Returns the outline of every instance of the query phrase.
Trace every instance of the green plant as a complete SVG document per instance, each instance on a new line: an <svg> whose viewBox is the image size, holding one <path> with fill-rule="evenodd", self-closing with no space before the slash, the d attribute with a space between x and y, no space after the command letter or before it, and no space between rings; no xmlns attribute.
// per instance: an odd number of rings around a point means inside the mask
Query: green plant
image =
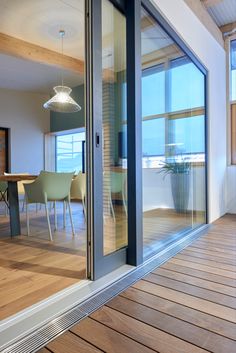
<svg viewBox="0 0 236 353"><path fill-rule="evenodd" d="M176 157L169 158L166 161L162 162L162 166L158 173L164 173L164 179L167 174L187 174L189 173L191 168L191 164L187 158L182 156L178 157L179 156L174 156Z"/></svg>

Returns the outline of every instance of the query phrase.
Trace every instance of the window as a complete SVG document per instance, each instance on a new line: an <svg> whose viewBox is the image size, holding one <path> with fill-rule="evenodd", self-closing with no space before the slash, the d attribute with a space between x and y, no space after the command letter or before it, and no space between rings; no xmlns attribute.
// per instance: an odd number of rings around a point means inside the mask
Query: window
<svg viewBox="0 0 236 353"><path fill-rule="evenodd" d="M85 132L79 132L81 133L76 133L56 136L56 172L73 172L77 173L80 172L84 172L85 166L85 158L84 154L85 150L84 146L85 142Z"/></svg>
<svg viewBox="0 0 236 353"><path fill-rule="evenodd" d="M164 158L169 152L174 145L181 155L186 154L191 161L204 162L205 144L205 138L203 133L205 121L204 96L204 76L198 69L185 55L176 59L170 60L162 64L143 70L142 81L142 109L143 127L142 131L143 137L143 167L149 167L154 168L160 166Z"/></svg>
<svg viewBox="0 0 236 353"><path fill-rule="evenodd" d="M230 87L231 85L230 94L230 102L231 108L230 106L231 116L231 163L235 165L236 163L236 40L232 40L234 41L231 41L230 52Z"/></svg>
<svg viewBox="0 0 236 353"><path fill-rule="evenodd" d="M231 60L230 58L231 66L230 64L231 68L231 101L236 101L236 40L232 40L234 41L231 41Z"/></svg>

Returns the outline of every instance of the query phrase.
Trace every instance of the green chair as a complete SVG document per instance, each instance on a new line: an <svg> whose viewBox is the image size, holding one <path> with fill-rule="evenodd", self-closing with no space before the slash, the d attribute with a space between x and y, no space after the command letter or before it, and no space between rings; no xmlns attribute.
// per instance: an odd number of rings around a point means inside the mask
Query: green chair
<svg viewBox="0 0 236 353"><path fill-rule="evenodd" d="M71 199L78 199L82 201L83 210L85 218L86 220L86 174L84 173L79 173L72 181L70 195L71 195Z"/></svg>
<svg viewBox="0 0 236 353"><path fill-rule="evenodd" d="M8 183L4 181L1 181L0 184L0 203L2 200L5 204L5 212L7 216L8 207L10 206L8 206L7 195Z"/></svg>
<svg viewBox="0 0 236 353"><path fill-rule="evenodd" d="M49 237L52 242L52 235L49 217L48 206L48 202L54 202L55 229L57 228L56 221L56 201L63 201L64 207L64 225L65 223L65 207L67 203L69 211L73 237L75 234L72 217L70 202L70 192L71 184L74 173L60 173L41 171L39 176L33 183L29 184L24 184L25 191L26 197L26 207L27 229L27 234L30 235L29 228L29 218L28 205L33 203L37 203L44 204L45 206L47 220L49 232Z"/></svg>
<svg viewBox="0 0 236 353"><path fill-rule="evenodd" d="M115 221L115 214L113 205L112 200L112 194L115 193L120 193L122 196L122 204L124 208L124 209L127 216L127 199L126 195L127 179L126 173L109 171L111 172L109 174L107 173L109 177L109 193L110 191L109 199L110 207L114 221Z"/></svg>

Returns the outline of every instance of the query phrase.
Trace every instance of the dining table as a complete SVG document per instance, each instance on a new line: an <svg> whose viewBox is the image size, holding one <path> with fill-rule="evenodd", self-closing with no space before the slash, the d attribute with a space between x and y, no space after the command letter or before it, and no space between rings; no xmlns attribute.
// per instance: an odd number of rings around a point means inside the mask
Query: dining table
<svg viewBox="0 0 236 353"><path fill-rule="evenodd" d="M10 220L10 228L11 236L16 236L21 234L20 214L19 205L19 197L18 193L17 182L21 181L25 181L34 180L37 178L37 175L13 174L9 174L7 175L0 175L0 181L3 181L8 183L7 194L7 196Z"/></svg>

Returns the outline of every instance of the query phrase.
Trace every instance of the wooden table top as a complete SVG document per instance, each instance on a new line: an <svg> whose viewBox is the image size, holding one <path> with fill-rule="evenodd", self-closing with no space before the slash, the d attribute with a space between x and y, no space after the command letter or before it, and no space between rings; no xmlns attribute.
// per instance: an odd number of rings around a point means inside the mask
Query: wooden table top
<svg viewBox="0 0 236 353"><path fill-rule="evenodd" d="M22 174L21 176L21 174L17 175L11 174L13 175L0 175L0 181L11 181L9 182L13 181L14 182L28 180L34 180L39 176L37 175L26 175Z"/></svg>

